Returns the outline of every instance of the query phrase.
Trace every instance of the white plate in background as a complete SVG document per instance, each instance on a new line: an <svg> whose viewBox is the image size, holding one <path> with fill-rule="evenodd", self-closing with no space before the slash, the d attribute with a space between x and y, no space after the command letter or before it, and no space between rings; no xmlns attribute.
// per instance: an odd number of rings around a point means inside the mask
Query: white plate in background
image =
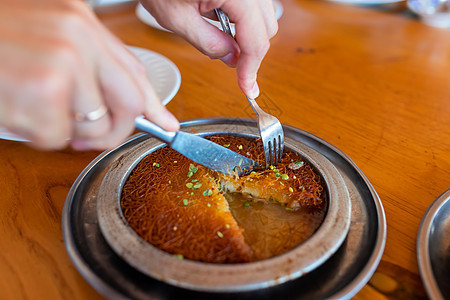
<svg viewBox="0 0 450 300"><path fill-rule="evenodd" d="M399 2L403 1L405 0L327 0L329 1L346 3L351 4L355 4L364 5L364 4L368 5L383 4Z"/></svg>
<svg viewBox="0 0 450 300"><path fill-rule="evenodd" d="M174 63L164 56L158 53L142 48L130 46L126 47L143 63L147 70L147 75L155 90L165 106L172 99L180 88L181 80L181 76L178 68ZM17 141L29 141L10 132L5 128L0 126L0 139L3 139Z"/></svg>
<svg viewBox="0 0 450 300"><path fill-rule="evenodd" d="M180 87L181 81L181 76L179 70L175 64L167 58L160 54L147 49L131 46L127 46L145 66L147 70L147 75L157 94L165 106L175 96Z"/></svg>
<svg viewBox="0 0 450 300"><path fill-rule="evenodd" d="M154 28L161 30L171 32L160 25L158 23L154 17L139 3L136 7L136 14L139 19L144 23ZM284 10L282 5L280 1L276 0L274 0L273 3L275 10L275 15L277 20L281 18L282 15ZM218 28L221 29L221 24L217 21L206 18L204 18L204 19ZM234 33L234 24L231 24L232 30Z"/></svg>

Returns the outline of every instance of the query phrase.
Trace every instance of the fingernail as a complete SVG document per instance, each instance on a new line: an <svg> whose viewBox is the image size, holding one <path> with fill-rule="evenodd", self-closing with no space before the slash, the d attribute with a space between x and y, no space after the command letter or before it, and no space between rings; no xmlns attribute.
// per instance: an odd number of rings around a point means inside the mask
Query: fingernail
<svg viewBox="0 0 450 300"><path fill-rule="evenodd" d="M176 118L170 111L166 110L164 114L165 122L165 126L167 130L172 131L178 131L180 127L179 121Z"/></svg>
<svg viewBox="0 0 450 300"><path fill-rule="evenodd" d="M85 151L90 149L90 146L88 142L87 141L79 140L72 140L71 142L71 146L74 150L81 151Z"/></svg>
<svg viewBox="0 0 450 300"><path fill-rule="evenodd" d="M233 52L231 52L221 58L219 59L227 65L231 67L235 67L237 62L236 57Z"/></svg>
<svg viewBox="0 0 450 300"><path fill-rule="evenodd" d="M254 99L258 97L260 93L259 87L256 81L255 82L252 88L249 92L248 97Z"/></svg>

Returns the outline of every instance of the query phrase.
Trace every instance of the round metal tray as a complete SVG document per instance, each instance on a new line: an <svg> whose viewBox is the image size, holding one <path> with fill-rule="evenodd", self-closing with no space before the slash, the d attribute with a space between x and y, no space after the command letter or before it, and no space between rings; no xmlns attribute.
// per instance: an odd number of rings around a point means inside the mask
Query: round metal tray
<svg viewBox="0 0 450 300"><path fill-rule="evenodd" d="M345 241L336 253L321 266L310 273L295 280L277 286L246 292L210 293L189 290L167 284L145 275L136 270L115 254L103 237L98 224L97 211L97 193L107 171L112 164L125 152L148 138L145 134L136 135L114 150L103 153L88 165L78 177L68 194L63 213L63 232L67 251L77 269L96 290L108 298L159 299L179 298L184 297L200 299L209 299L213 297L220 299L252 299L256 297L264 299L281 298L292 299L331 298L351 298L367 283L380 261L384 248L386 237L386 224L384 212L380 199L367 179L353 162L343 153L335 147L316 137L299 129L284 125L285 135L319 152L332 162L344 180L351 198L352 206L352 214L349 232ZM220 118L218 119L201 119L183 122L182 130L196 129L203 132L213 124L239 124L256 128L256 121L241 119Z"/></svg>
<svg viewBox="0 0 450 300"><path fill-rule="evenodd" d="M417 240L417 255L421 277L430 299L437 300L450 299L450 189L441 195L432 203L423 217L420 225Z"/></svg>
<svg viewBox="0 0 450 300"><path fill-rule="evenodd" d="M349 194L342 177L332 163L320 153L293 139L285 137L284 146L300 154L303 160L308 161L322 177L328 205L326 215L320 226L311 237L296 247L280 255L255 262L228 264L207 263L185 259L181 260L155 247L136 234L123 215L120 203L123 187L130 174L144 157L166 145L155 138L150 138L131 148L113 163L105 175L98 192L97 209L97 216L102 235L114 251L129 264L146 275L173 285L194 290L208 292L240 292L260 289L281 284L305 275L319 266L331 257L343 243L347 235L351 219L351 202ZM258 129L240 124L232 125L228 124L211 124L207 127L195 127L197 135L204 136L226 134L257 139L259 135Z"/></svg>

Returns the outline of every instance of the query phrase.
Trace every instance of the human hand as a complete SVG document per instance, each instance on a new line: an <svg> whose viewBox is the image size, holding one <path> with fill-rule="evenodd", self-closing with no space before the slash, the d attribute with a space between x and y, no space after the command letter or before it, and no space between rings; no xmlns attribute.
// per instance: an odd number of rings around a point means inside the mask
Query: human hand
<svg viewBox="0 0 450 300"><path fill-rule="evenodd" d="M269 48L269 39L276 34L278 27L272 0L141 0L143 5L158 21L161 26L173 31L188 41L203 53L212 58L220 59L229 66L236 67L238 84L244 93L251 98L256 98L259 94L259 89L256 80L259 67ZM211 16L215 8L221 8L229 17L231 22L235 24L236 33L235 40L203 19L202 16Z"/></svg>
<svg viewBox="0 0 450 300"><path fill-rule="evenodd" d="M47 150L63 148L70 143L73 148L81 150L93 149L100 150L113 147L122 142L134 129L134 117L143 114L150 120L167 130L174 131L179 128L178 122L173 116L161 103L147 78L144 66L126 49L122 43L101 24L87 5L82 1L41 0L1 0L0 8L0 125L23 138L30 140L34 147Z"/></svg>

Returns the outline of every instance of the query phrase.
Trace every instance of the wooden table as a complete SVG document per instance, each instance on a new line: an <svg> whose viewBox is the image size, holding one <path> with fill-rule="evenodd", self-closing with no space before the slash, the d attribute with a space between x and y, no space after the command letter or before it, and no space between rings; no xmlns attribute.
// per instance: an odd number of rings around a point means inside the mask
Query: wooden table
<svg viewBox="0 0 450 300"><path fill-rule="evenodd" d="M416 237L421 219L431 202L450 186L450 31L426 26L404 11L404 7L389 9L348 5L318 0L282 0L284 13L279 22L279 31L259 72L259 83L264 96L274 106L266 108L285 123L308 131L331 143L350 156L374 186L383 203L387 220L387 243L381 263L369 283L356 295L355 299L419 299L427 297L420 279L416 256ZM69 149L56 152L39 152L19 142L0 140L0 198L0 299L98 299L103 298L78 273L66 253L61 230L61 215L66 196L76 177L100 152L76 152ZM189 44L173 34L157 30L140 22L134 14L134 6L118 10L99 13L101 20L127 44L147 48L160 53L172 60L179 68L182 78L181 89L167 106L180 120L216 116L254 117L236 83L234 70L217 61L212 61L198 52Z"/></svg>

